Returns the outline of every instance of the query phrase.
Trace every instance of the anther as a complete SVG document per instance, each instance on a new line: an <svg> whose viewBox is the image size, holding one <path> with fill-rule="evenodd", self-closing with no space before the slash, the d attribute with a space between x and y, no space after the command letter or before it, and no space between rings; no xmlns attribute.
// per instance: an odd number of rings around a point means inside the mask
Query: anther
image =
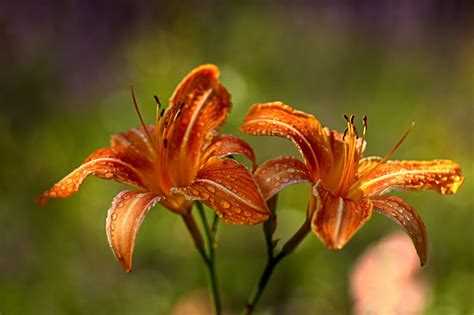
<svg viewBox="0 0 474 315"><path fill-rule="evenodd" d="M159 109L162 107L161 103L158 97L158 96L155 95L153 96L157 105Z"/></svg>
<svg viewBox="0 0 474 315"><path fill-rule="evenodd" d="M351 115L350 118L350 123L353 124L354 124L354 120L355 116L353 115Z"/></svg>
<svg viewBox="0 0 474 315"><path fill-rule="evenodd" d="M346 128L343 135L342 140L344 141L348 131L348 128Z"/></svg>
<svg viewBox="0 0 474 315"><path fill-rule="evenodd" d="M166 139L164 139L163 142L165 148L167 148L168 142L168 140Z"/></svg>
<svg viewBox="0 0 474 315"><path fill-rule="evenodd" d="M162 108L159 115L161 119L163 117L165 110L166 109Z"/></svg>
<svg viewBox="0 0 474 315"><path fill-rule="evenodd" d="M366 129L367 127L367 117L368 116L364 115L362 121L363 121L363 125Z"/></svg>
<svg viewBox="0 0 474 315"><path fill-rule="evenodd" d="M344 117L347 122L349 122L349 117L348 116L344 114Z"/></svg>

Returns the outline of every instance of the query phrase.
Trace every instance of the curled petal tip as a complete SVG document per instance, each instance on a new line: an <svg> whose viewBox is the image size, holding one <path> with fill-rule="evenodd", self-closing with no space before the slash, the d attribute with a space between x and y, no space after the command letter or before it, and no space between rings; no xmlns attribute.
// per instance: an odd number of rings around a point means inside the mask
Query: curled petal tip
<svg viewBox="0 0 474 315"><path fill-rule="evenodd" d="M410 237L415 247L420 260L420 265L424 266L427 262L429 247L427 234L425 226L422 220L413 207L403 200L397 197L391 196L387 197L371 198L375 211L381 213L400 225Z"/></svg>
<svg viewBox="0 0 474 315"><path fill-rule="evenodd" d="M42 207L44 207L48 202L49 198L46 196L43 195L35 199L35 202Z"/></svg>
<svg viewBox="0 0 474 315"><path fill-rule="evenodd" d="M123 191L115 197L107 214L106 225L106 231L109 245L113 253L125 271L130 272L132 267L132 256L135 244L135 240L142 222L146 214L155 203L159 201L160 197L154 194L140 191Z"/></svg>
<svg viewBox="0 0 474 315"><path fill-rule="evenodd" d="M122 268L128 273L132 271L132 256L130 255L126 256L122 256L119 254L114 253Z"/></svg>

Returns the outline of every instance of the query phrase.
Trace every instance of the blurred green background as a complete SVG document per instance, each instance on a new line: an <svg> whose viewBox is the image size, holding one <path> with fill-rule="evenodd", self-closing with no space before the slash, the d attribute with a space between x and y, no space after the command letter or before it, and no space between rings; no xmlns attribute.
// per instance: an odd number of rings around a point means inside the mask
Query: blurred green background
<svg viewBox="0 0 474 315"><path fill-rule="evenodd" d="M139 125L129 94L128 84L134 84L145 119L152 123L154 114L153 94L165 101L185 74L201 63L214 63L221 68L221 80L232 94L234 106L224 131L238 134L254 146L259 162L283 154L298 154L290 143L280 138L247 137L237 130L250 104L278 99L315 115L329 128L344 130L343 114L368 115L369 123L367 155L386 155L413 120L417 124L414 131L394 155L393 159L453 159L461 164L467 180L457 195L443 197L433 192L400 194L418 210L428 228L431 250L428 264L420 271L430 289L425 314L473 314L474 258L472 160L473 149L474 21L473 1L322 2L245 2L235 5L212 2L194 2L96 1L27 1L2 2L0 6L0 103L1 180L0 185L0 314L170 314L178 304L206 294L205 271L180 218L157 205L145 219L135 247L134 271L127 275L113 258L104 233L105 214L113 197L125 186L90 177L78 193L66 200L52 200L44 209L34 203L34 198L78 165L94 149L108 145L110 135ZM257 314L346 314L352 311L349 276L355 262L368 246L400 227L376 214L342 251L328 251L312 233L295 253L282 261L260 303ZM218 267L225 308L230 315L239 311L265 263L264 241L260 226L250 227L222 225L219 236ZM280 197L277 237L287 239L304 220L309 185L299 185L285 190Z"/></svg>

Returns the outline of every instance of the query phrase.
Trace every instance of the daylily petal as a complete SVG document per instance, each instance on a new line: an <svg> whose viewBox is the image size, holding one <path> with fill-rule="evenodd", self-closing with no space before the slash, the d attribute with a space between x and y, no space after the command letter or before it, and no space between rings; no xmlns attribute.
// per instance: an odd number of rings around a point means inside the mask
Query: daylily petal
<svg viewBox="0 0 474 315"><path fill-rule="evenodd" d="M426 263L428 254L428 240L425 226L422 220L415 210L405 201L396 197L391 196L387 197L371 198L372 203L375 211L380 213L386 216L402 226L412 240L418 254L422 266Z"/></svg>
<svg viewBox="0 0 474 315"><path fill-rule="evenodd" d="M171 190L174 192L181 193L193 200L200 200L215 210L218 215L226 222L236 224L255 224L260 223L268 219L269 215L269 211L258 187L251 174L246 167L234 160L229 158L223 159L214 157L210 159L204 167L200 169L195 180L189 186L177 187Z"/></svg>
<svg viewBox="0 0 474 315"><path fill-rule="evenodd" d="M371 216L372 204L368 199L356 200L345 199L334 196L320 185L315 185L313 191L318 200L318 207L313 217L312 224L312 229L329 249L341 249L350 239L355 233Z"/></svg>
<svg viewBox="0 0 474 315"><path fill-rule="evenodd" d="M106 221L106 231L109 245L118 261L127 272L131 271L132 261L132 257L136 236L144 218L148 211L160 200L160 196L153 193L131 190L127 190L120 193L115 197L108 211Z"/></svg>
<svg viewBox="0 0 474 315"><path fill-rule="evenodd" d="M265 200L269 199L289 185L305 182L312 182L312 177L306 165L295 157L283 156L267 161L259 166L254 175L256 181L261 190Z"/></svg>
<svg viewBox="0 0 474 315"><path fill-rule="evenodd" d="M141 154L149 158L155 154L154 148L152 147L156 144L150 143L149 139L144 129L145 128L135 128L130 130L116 134L112 136L111 141L112 146L121 146L132 149ZM155 125L147 125L147 130L151 138L155 136Z"/></svg>
<svg viewBox="0 0 474 315"><path fill-rule="evenodd" d="M212 138L213 134L224 122L231 107L230 95L224 87L218 82L219 70L215 65L204 65L195 69L183 79L176 89L170 101L172 107L181 107L179 117L173 120L173 110L168 110L164 118L165 122L172 131L169 139L167 139L169 146L169 154L175 166L179 166L180 174L177 178L178 184L182 184L189 183L194 176L199 166L198 162L205 147ZM187 165L186 169L181 165Z"/></svg>
<svg viewBox="0 0 474 315"><path fill-rule="evenodd" d="M244 132L254 135L265 135L285 137L291 140L298 148L315 178L321 174L319 168L321 164L328 167L332 164L332 155L327 138L326 133L317 119L313 116L297 110L280 102L272 102L274 103L257 104L253 105L246 116L243 125L239 128Z"/></svg>
<svg viewBox="0 0 474 315"><path fill-rule="evenodd" d="M252 163L253 169L256 169L256 161L254 153L252 148L243 140L239 138L232 135L222 135L214 137L211 144L206 150L202 158L202 163L205 163L209 158L214 157L225 157L233 154L237 154L246 156Z"/></svg>
<svg viewBox="0 0 474 315"><path fill-rule="evenodd" d="M379 195L386 193L392 189L411 190L419 190L432 189L442 194L454 194L462 184L464 179L461 172L460 166L455 162L448 160L434 160L432 161L388 161L380 165L372 172L366 171L368 174L361 181L359 188L365 196Z"/></svg>
<svg viewBox="0 0 474 315"><path fill-rule="evenodd" d="M95 175L103 179L113 179L119 182L139 188L146 189L147 183L144 179L146 173L150 171L151 165L149 161L138 154L123 147L114 147L110 148L103 148L98 150L93 153L76 169L57 183L49 190L45 192L38 200L41 205L45 205L49 198L65 198L78 191L85 179L90 175Z"/></svg>
<svg viewBox="0 0 474 315"><path fill-rule="evenodd" d="M382 161L381 157L372 156L370 157L362 158L359 162L358 168L357 171L357 178L359 178L363 177L368 174L368 172L372 170L374 167Z"/></svg>

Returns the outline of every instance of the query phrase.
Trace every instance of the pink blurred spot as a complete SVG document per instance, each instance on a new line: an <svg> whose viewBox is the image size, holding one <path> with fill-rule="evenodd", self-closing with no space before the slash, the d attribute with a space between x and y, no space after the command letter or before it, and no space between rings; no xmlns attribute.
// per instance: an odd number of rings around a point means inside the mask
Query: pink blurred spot
<svg viewBox="0 0 474 315"><path fill-rule="evenodd" d="M354 301L354 314L420 314L427 304L428 289L426 281L416 275L421 269L416 251L409 237L403 234L394 234L383 239L367 250L357 262L351 275L351 291Z"/></svg>
<svg viewBox="0 0 474 315"><path fill-rule="evenodd" d="M171 314L174 315L207 315L212 314L212 307L209 301L209 296L206 289L199 290L193 291L179 299L173 308Z"/></svg>

